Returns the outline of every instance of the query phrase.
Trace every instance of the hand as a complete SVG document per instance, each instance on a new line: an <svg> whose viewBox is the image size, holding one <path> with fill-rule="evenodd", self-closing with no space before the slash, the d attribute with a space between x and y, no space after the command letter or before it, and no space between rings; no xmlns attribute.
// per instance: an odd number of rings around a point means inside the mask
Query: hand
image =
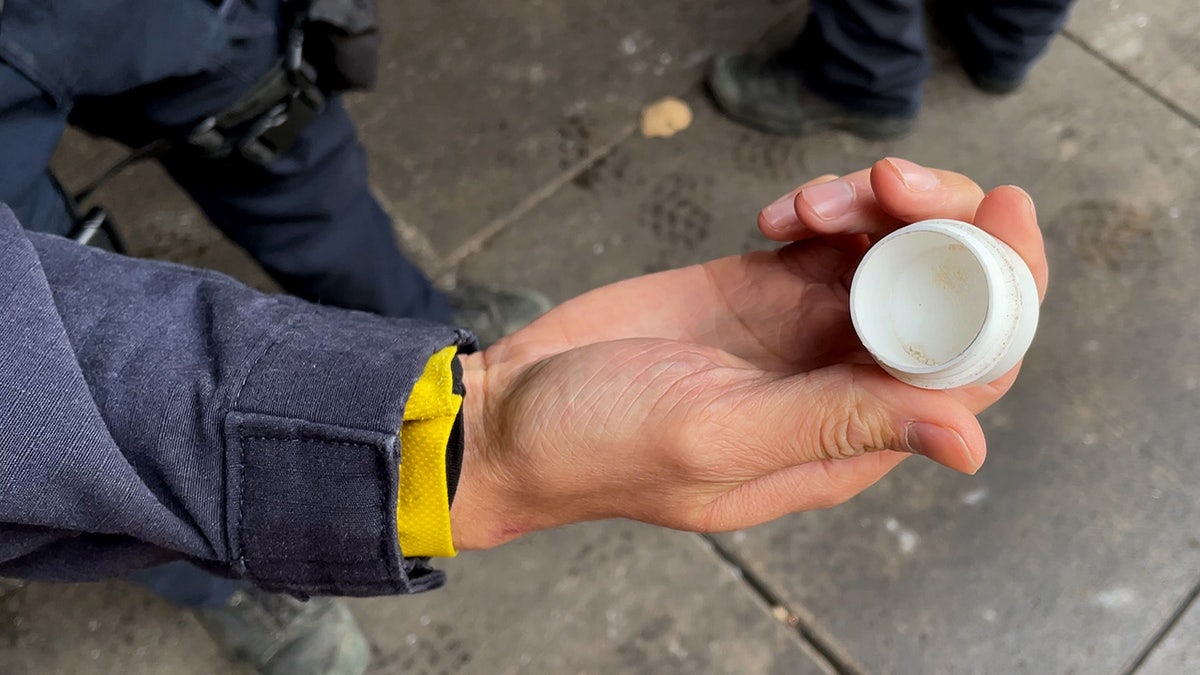
<svg viewBox="0 0 1200 675"><path fill-rule="evenodd" d="M763 210L758 226L771 239L793 242L774 252L759 252L618 282L573 299L486 351L463 358L467 448L451 519L456 546L465 549L492 547L528 532L586 520L623 517L684 530L721 531L751 526L792 512L837 505L873 484L913 452L957 470L973 474L985 460L985 440L974 415L998 400L1014 382L1018 368L990 384L945 391L926 391L899 382L874 365L853 331L848 312L849 281L869 242L902 225L936 216L969 221L1007 242L1026 260L1044 294L1048 269L1031 199L1017 187L1000 187L988 194L964 176L892 159L848 176L819 178Z"/></svg>

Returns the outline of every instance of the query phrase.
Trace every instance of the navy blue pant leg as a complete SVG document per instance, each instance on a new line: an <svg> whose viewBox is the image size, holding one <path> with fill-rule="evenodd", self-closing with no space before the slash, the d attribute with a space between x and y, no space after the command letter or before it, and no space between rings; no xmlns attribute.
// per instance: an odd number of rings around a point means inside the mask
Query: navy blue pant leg
<svg viewBox="0 0 1200 675"><path fill-rule="evenodd" d="M218 577L188 563L174 562L140 571L130 576L130 580L148 589L167 600L179 606L196 609L217 608L225 605L235 593L244 586L244 582Z"/></svg>
<svg viewBox="0 0 1200 675"><path fill-rule="evenodd" d="M891 115L914 115L921 104L922 85L931 70L926 47L921 0L813 0L806 26L795 43L794 56L809 88L830 100L862 111Z"/></svg>
<svg viewBox="0 0 1200 675"><path fill-rule="evenodd" d="M297 146L266 168L240 162L218 163L181 152L165 157L161 163L226 235L249 252L288 292L315 302L396 317L416 317L448 324L451 319L448 301L400 251L390 219L370 192L365 154L357 138L354 124L338 100L333 100L305 131Z"/></svg>
<svg viewBox="0 0 1200 675"><path fill-rule="evenodd" d="M964 56L975 61L976 66L991 75L1011 79L1023 78L1037 59L1042 55L1052 39L1065 24L1072 0L972 0L962 3L966 13L962 24L971 45L978 49Z"/></svg>
<svg viewBox="0 0 1200 675"><path fill-rule="evenodd" d="M288 292L315 302L390 316L421 318L449 324L449 302L400 251L391 220L370 192L365 154L352 121L338 99L333 99L304 131L297 145L266 168L236 160L214 160L182 149L159 158L174 180L187 191L216 226L254 257ZM277 1L265 0L252 4L232 4L238 10L225 19L230 42L203 73L147 84L116 96L79 98L70 120L91 132L137 147L165 133L177 132L234 103L277 63L282 50L276 21ZM147 63L175 58L175 54L154 52L170 46L156 43L140 48Z"/></svg>
<svg viewBox="0 0 1200 675"><path fill-rule="evenodd" d="M930 71L921 0L813 0L807 24L794 46L793 53L809 87L826 98L860 110L884 114L903 115L915 113L922 101L922 86ZM963 33L952 38L971 68L994 77L1017 79L1025 75L1064 23L1072 0L943 0L935 3L935 11L952 14L944 23Z"/></svg>
<svg viewBox="0 0 1200 675"><path fill-rule="evenodd" d="M24 76L0 60L0 202L7 203L26 228L65 236L73 226L64 202L63 196L48 170L50 159L67 125L66 114L59 109L53 100Z"/></svg>

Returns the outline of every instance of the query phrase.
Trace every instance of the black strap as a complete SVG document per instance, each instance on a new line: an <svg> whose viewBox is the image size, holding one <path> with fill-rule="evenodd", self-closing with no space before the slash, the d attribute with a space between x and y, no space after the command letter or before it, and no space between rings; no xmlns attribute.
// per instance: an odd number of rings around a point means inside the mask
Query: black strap
<svg viewBox="0 0 1200 675"><path fill-rule="evenodd" d="M140 161L163 153L170 149L171 143L165 139L158 139L132 151L123 158L109 167L73 195L74 201L80 203L86 200L102 185L128 167Z"/></svg>

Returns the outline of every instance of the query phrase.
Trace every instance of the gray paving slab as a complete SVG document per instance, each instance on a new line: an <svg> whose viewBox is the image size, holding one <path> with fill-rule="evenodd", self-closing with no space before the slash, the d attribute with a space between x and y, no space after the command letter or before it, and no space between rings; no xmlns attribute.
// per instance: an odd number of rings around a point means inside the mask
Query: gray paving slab
<svg viewBox="0 0 1200 675"><path fill-rule="evenodd" d="M7 675L148 675L160 673L175 675L240 675L238 671L220 655L212 642L193 619L143 589L124 582L114 581L96 584L28 584L20 595L9 599L8 622L0 625L0 673Z"/></svg>
<svg viewBox="0 0 1200 675"><path fill-rule="evenodd" d="M1139 2L1127 0L1079 0L1074 7L1067 30L1162 96L1189 113L1195 119L1200 119L1200 17L1193 0L1160 0L1153 2Z"/></svg>
<svg viewBox="0 0 1200 675"><path fill-rule="evenodd" d="M776 620L730 569L716 557L699 537L626 522L595 523L536 535L486 553L465 553L446 566L451 581L446 589L414 598L353 601L354 609L379 651L372 673L455 673L489 675L505 673L787 673L812 674L830 672L810 654L793 629Z"/></svg>
<svg viewBox="0 0 1200 675"><path fill-rule="evenodd" d="M1068 41L1058 41L1023 93L1008 98L989 98L970 89L960 72L944 62L930 85L919 129L912 137L892 143L864 143L836 133L792 142L743 132L714 116L700 96L690 97L698 113L693 128L670 140L632 139L465 262L460 275L535 285L560 298L630 274L716 257L760 245L752 230L756 208L807 177L864 166L880 156L894 154L964 171L988 186L1010 182L1026 185L1038 201L1052 259L1052 291L1026 373L1011 397L984 418L993 457L981 475L969 479L914 460L849 506L803 515L720 538L852 667L871 672L920 673L1111 672L1130 662L1200 577L1200 499L1190 487L1200 479L1192 432L1200 387L1200 344L1177 336L1195 335L1200 235L1194 227L1200 208L1194 185L1200 170L1200 132Z"/></svg>
<svg viewBox="0 0 1200 675"><path fill-rule="evenodd" d="M1136 672L1140 675L1178 675L1200 671L1200 605L1193 604L1144 664Z"/></svg>
<svg viewBox="0 0 1200 675"><path fill-rule="evenodd" d="M778 621L699 537L628 523L609 522L538 535L487 553L466 553L446 566L452 579L448 588L418 596L350 601L371 642L374 660L369 673L406 675L532 673L705 673L818 675L831 672L790 627ZM20 595L0 596L0 613L20 620L0 625L0 672L6 675L113 674L233 675L237 671L222 658L200 627L188 616L141 589L122 582L82 585L29 584Z"/></svg>
<svg viewBox="0 0 1200 675"><path fill-rule="evenodd" d="M387 38L379 90L352 103L370 153L374 177L380 189L444 256L491 221L513 209L521 200L630 130L646 102L687 89L715 49L739 47L755 39L797 3L775 0L724 2L718 0L525 2L520 0L418 4L390 0L381 3Z"/></svg>

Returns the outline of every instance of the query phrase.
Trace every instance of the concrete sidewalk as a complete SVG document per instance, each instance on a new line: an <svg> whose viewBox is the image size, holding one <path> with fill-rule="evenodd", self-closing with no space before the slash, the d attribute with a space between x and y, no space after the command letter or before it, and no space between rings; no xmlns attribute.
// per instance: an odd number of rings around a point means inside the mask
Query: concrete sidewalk
<svg viewBox="0 0 1200 675"><path fill-rule="evenodd" d="M426 596L352 601L376 651L375 673L1200 673L1200 449L1194 439L1200 405L1200 16L1191 0L1080 0L1068 28L1019 94L995 99L973 89L948 54L940 54L918 130L899 142L869 143L838 133L792 141L751 133L718 117L699 86L705 62L717 49L739 49L796 27L804 4L772 0L402 2L383 0L390 36L380 91L353 100L381 196L415 258L445 282L466 278L538 287L559 300L618 278L766 246L753 229L756 209L809 177L858 169L891 154L964 172L987 187L1013 182L1029 189L1037 201L1051 259L1051 285L1039 334L1015 391L983 416L991 458L977 477L963 477L914 459L849 505L795 516L755 529L707 538L621 522L590 524L537 535L488 553L464 555L448 564L450 587ZM56 673L232 673L195 622L139 588L115 582L80 586L30 585L17 594L0 588L0 674ZM129 234L137 253L222 269L267 289L267 278L216 234L154 167L122 175L102 196ZM641 108L666 94L687 99L696 115L692 127L671 139L645 139L636 130ZM117 149L74 136L59 152L66 182L80 182Z"/></svg>

